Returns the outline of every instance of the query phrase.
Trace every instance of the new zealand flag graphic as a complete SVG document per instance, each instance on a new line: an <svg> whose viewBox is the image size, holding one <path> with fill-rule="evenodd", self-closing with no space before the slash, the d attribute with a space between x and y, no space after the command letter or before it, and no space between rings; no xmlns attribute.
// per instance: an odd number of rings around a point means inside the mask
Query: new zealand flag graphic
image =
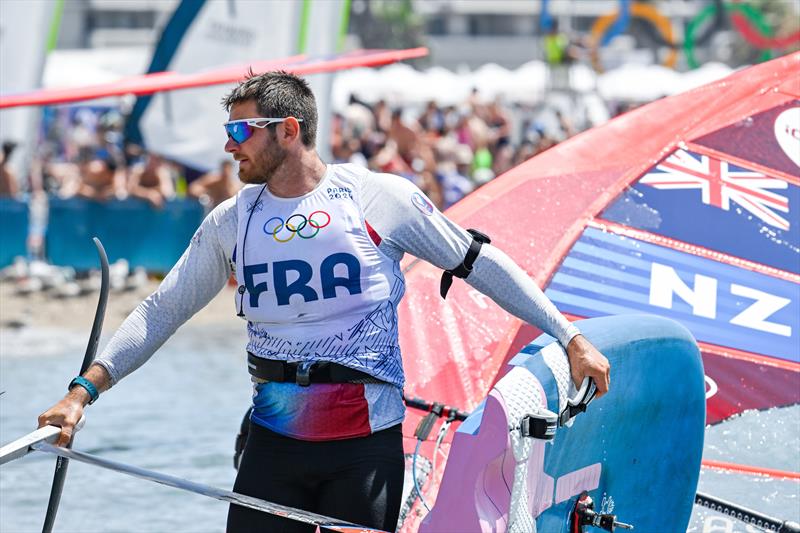
<svg viewBox="0 0 800 533"><path fill-rule="evenodd" d="M709 155L694 153L685 149L679 149L650 169L618 198L601 216L608 220L707 248L716 251L795 273L800 273L800 221L797 214L800 201L800 188L784 180L749 169Z"/></svg>

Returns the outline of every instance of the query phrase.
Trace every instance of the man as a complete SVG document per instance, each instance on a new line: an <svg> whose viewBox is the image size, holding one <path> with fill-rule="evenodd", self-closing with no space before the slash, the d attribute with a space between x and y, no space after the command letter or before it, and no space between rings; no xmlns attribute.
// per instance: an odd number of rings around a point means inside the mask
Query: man
<svg viewBox="0 0 800 533"><path fill-rule="evenodd" d="M227 159L221 162L218 171L209 172L201 176L189 184L188 191L189 196L198 199L206 209L212 209L237 193L239 189L238 182L233 172L233 165L231 161Z"/></svg>
<svg viewBox="0 0 800 533"><path fill-rule="evenodd" d="M175 197L175 189L170 171L162 158L154 153L148 153L144 165L138 165L131 170L128 186L128 192L130 196L146 200L154 209L163 209L165 202Z"/></svg>
<svg viewBox="0 0 800 533"><path fill-rule="evenodd" d="M0 197L4 197L15 198L19 193L19 183L16 175L9 163L10 157L17 145L12 141L6 141L2 143L2 148L0 151Z"/></svg>
<svg viewBox="0 0 800 533"><path fill-rule="evenodd" d="M235 300L237 314L248 321L248 365L255 387L251 428L234 487L234 491L377 528L394 530L398 518L404 471L401 425L404 416L402 364L397 336L397 307L405 287L399 261L406 251L448 270L463 264L473 237L440 214L410 181L394 176L374 173L354 165L325 165L315 151L317 113L313 94L304 80L280 71L247 78L223 100L229 113L227 150L239 164L239 178L248 186L209 214L186 251L158 289L128 317L98 359L60 402L39 417L39 423L62 426L59 444L67 444L86 404L146 361L169 336L221 289L233 271L239 284ZM524 319L553 335L567 348L576 384L587 374L596 380L600 394L608 390L609 364L556 309L525 273L500 251L484 243L466 281ZM314 531L308 526L241 507L230 506L227 531Z"/></svg>
<svg viewBox="0 0 800 533"><path fill-rule="evenodd" d="M78 196L97 201L106 201L125 194L119 183L123 173L118 170L116 159L106 149L99 149L95 151L84 149L79 156L79 182L66 184L62 190L63 197Z"/></svg>

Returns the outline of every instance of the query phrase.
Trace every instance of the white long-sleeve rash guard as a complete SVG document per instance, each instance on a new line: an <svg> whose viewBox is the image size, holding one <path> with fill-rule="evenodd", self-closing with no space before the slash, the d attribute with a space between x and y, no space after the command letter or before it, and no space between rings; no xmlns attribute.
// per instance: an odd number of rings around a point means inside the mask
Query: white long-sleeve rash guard
<svg viewBox="0 0 800 533"><path fill-rule="evenodd" d="M237 222L236 196L221 204L208 215L192 238L189 246L155 292L143 301L125 320L96 361L108 371L114 384L147 361L152 355L179 327L207 304L224 286L232 271L232 254L236 244ZM380 250L398 262L407 252L442 269L453 269L463 261L472 238L466 231L449 220L434 208L430 212L419 202L413 204L419 209L409 209L409 198L419 195L427 201L422 192L408 180L391 174L365 173L359 196L365 218L381 238ZM483 245L466 282L491 298L505 310L556 338L565 346L579 331L555 307L529 276L502 251L490 245Z"/></svg>

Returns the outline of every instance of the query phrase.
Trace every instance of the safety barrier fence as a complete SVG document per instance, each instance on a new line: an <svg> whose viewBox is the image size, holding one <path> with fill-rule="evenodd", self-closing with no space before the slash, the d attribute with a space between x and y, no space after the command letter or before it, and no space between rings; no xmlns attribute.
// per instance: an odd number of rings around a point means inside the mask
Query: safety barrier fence
<svg viewBox="0 0 800 533"><path fill-rule="evenodd" d="M151 272L167 272L181 255L204 216L204 209L196 200L180 199L167 202L162 209L155 209L145 202L137 199L116 200L101 202L75 198L67 199L49 198L48 219L45 237L45 255L48 261L58 266L70 266L78 270L96 269L96 254L91 237L99 237L106 247L110 262L125 258L132 268L141 266ZM26 242L31 224L28 206L24 201L0 199L0 267L10 264L16 256L27 256Z"/></svg>
<svg viewBox="0 0 800 533"><path fill-rule="evenodd" d="M28 206L25 202L4 198L0 198L0 267L6 266L12 262L15 256L26 256L26 242L28 230L29 211Z"/></svg>

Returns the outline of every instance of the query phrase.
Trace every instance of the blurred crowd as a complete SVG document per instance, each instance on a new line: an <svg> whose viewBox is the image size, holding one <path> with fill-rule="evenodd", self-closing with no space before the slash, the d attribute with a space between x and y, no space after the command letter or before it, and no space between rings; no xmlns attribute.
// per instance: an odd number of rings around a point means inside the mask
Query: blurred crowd
<svg viewBox="0 0 800 533"><path fill-rule="evenodd" d="M349 105L333 118L330 149L334 162L351 162L378 171L396 174L416 183L440 209L445 209L488 181L575 133L569 121L556 110L554 114L556 127L544 128L531 109L504 105L500 99L485 102L475 89L467 100L458 106L440 106L431 101L421 108L391 107L383 99L371 105L352 95ZM240 186L232 160L224 159L211 171L204 174L182 166L125 139L123 133L123 116L113 108L80 107L51 109L45 117L39 147L32 158L29 175L20 180L6 163L16 148L11 142L4 143L0 163L0 196L15 197L22 191L34 196L80 197L100 201L111 199L141 198L157 209L173 198L197 198L208 210L236 193Z"/></svg>
<svg viewBox="0 0 800 533"><path fill-rule="evenodd" d="M474 89L468 100L457 106L440 106L432 101L416 112L412 109L392 108L382 99L371 105L352 96L346 109L335 117L332 131L331 146L334 161L355 163L377 171L395 174L411 180L425 192L437 207L445 209L458 201L476 188L575 133L574 129L560 112L554 110L559 131L552 135L536 120L532 109L505 106L499 98L485 103Z"/></svg>
<svg viewBox="0 0 800 533"><path fill-rule="evenodd" d="M160 209L166 202L175 198L194 197L210 209L237 192L238 184L231 161L225 160L215 169L203 175L145 150L139 144L124 142L122 116L115 109L63 108L58 116L45 117L42 140L31 162L29 175L21 181L5 163L16 148L11 142L4 143L0 168L2 179L0 183L0 196L17 196L21 189L33 196L44 194L64 198L79 197L100 201L114 199L139 198L148 202L153 208ZM187 175L193 177L190 184Z"/></svg>

